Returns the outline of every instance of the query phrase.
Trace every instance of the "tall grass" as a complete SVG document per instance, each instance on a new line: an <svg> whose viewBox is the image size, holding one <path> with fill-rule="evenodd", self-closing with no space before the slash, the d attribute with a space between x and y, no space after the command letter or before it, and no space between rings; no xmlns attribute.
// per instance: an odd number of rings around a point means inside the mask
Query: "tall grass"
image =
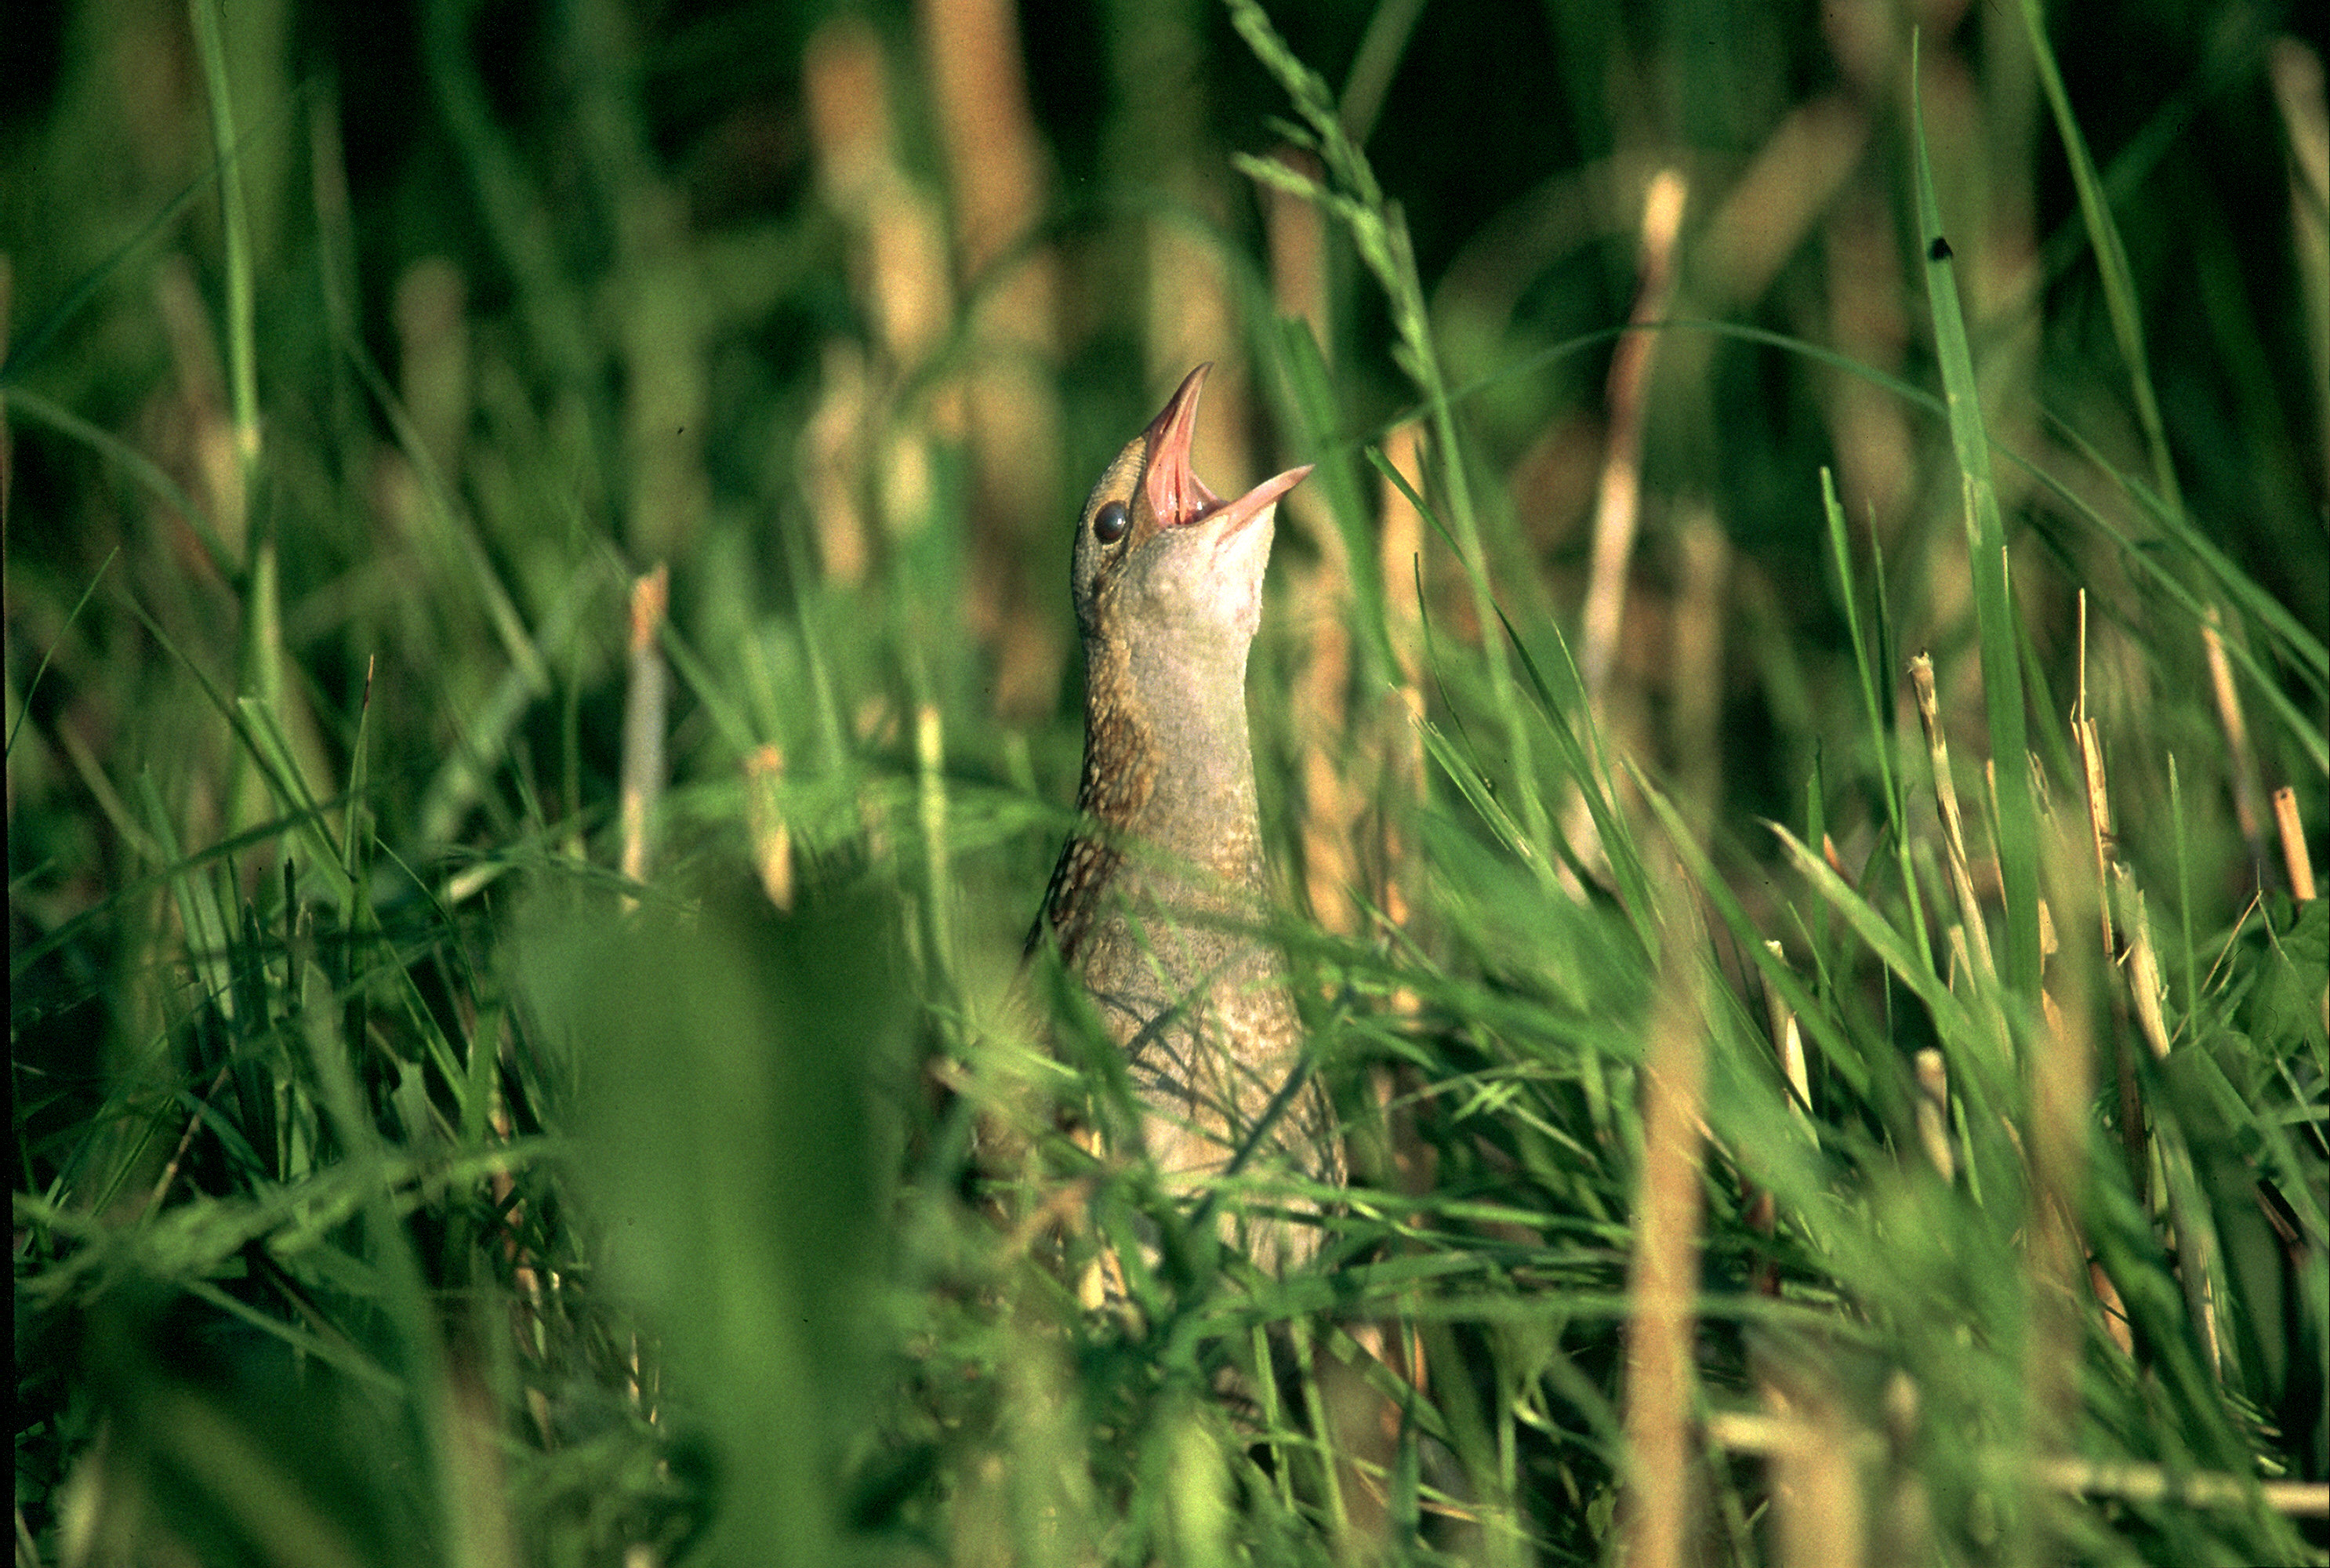
<svg viewBox="0 0 2330 1568"><path fill-rule="evenodd" d="M2229 12L2155 83L2116 79L2031 5L1915 41L1872 14L1736 14L1720 52L1689 8L1503 7L1114 7L1079 31L987 5L645 15L600 0L526 14L429 0L385 54L346 17L193 4L187 14L99 5L59 22L39 111L7 122L0 228L7 600L19 1563L983 1562L2286 1563L2329 1556L2330 925L2311 882L2330 808L2323 341L2283 326L2325 299L2321 62L2265 9ZM1251 692L1264 810L1312 1061L1342 1112L1355 1185L1328 1194L1235 1173L1191 1213L1062 1127L1131 1125L1127 1085L1072 984L1018 956L1073 795L1079 732L1064 570L1073 499L1194 359L1215 358L1198 462L1217 490L1315 461L1284 507ZM1270 1279L1220 1241L1213 1215L1327 1204L1320 1259ZM1094 1311L1078 1285L1103 1250L1125 1270L1123 1300Z"/></svg>

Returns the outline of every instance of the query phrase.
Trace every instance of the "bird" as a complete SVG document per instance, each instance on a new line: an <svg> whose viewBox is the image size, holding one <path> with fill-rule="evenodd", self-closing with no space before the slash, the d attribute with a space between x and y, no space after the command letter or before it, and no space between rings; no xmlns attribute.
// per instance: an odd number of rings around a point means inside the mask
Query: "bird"
<svg viewBox="0 0 2330 1568"><path fill-rule="evenodd" d="M1198 479L1190 458L1200 394L1210 364L1192 369L1157 417L1109 463L1078 515L1070 576L1085 670L1084 738L1076 828L1064 846L1025 950L1028 961L1047 942L1084 988L1124 1063L1139 1110L1139 1141L1168 1192L1186 1199L1227 1172L1267 1172L1339 1186L1345 1171L1329 1096L1305 1068L1302 1034L1283 954L1260 930L1270 906L1246 696L1248 654L1258 627L1277 503L1312 471L1298 466L1227 502ZM1262 1269L1279 1273L1315 1257L1321 1235L1314 1214L1234 1215L1222 1211L1222 1228Z"/></svg>

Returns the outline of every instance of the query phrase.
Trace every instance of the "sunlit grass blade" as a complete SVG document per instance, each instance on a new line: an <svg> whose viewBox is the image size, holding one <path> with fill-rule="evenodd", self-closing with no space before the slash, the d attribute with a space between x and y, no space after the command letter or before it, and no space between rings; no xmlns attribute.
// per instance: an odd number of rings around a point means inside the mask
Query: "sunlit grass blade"
<svg viewBox="0 0 2330 1568"><path fill-rule="evenodd" d="M1954 449L1960 475L1970 571L1975 602L1991 762L1996 770L2001 839L1997 847L2007 925L2005 981L2027 1005L2038 996L2041 968L2036 808L2028 757L2024 687L2016 630L2016 607L2009 586L2007 546L1990 468L1988 442L1949 244L1944 235L1924 134L1921 105L1914 123L1920 247Z"/></svg>
<svg viewBox="0 0 2330 1568"><path fill-rule="evenodd" d="M1470 477L1405 221L1384 195L1362 150L1350 139L1326 84L1288 49L1256 0L1231 0L1232 24L1287 92L1343 194L1331 202L1322 187L1280 164L1242 156L1236 165L1245 174L1321 203L1346 222L1362 258L1387 294L1398 339L1394 356L1424 395L1432 420L1433 448L1455 538L1457 563L1466 575L1480 630L1491 704L1504 731L1526 839L1542 863L1550 825L1532 761L1532 741L1505 645L1491 629L1498 619Z"/></svg>

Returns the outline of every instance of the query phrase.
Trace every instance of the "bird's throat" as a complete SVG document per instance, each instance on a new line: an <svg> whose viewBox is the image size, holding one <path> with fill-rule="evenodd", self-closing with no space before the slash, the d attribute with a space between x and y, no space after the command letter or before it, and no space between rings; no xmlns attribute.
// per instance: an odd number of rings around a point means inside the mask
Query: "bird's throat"
<svg viewBox="0 0 2330 1568"><path fill-rule="evenodd" d="M1097 638L1087 644L1086 737L1080 806L1137 858L1144 850L1207 873L1232 887L1259 893L1263 882L1257 804L1245 695L1245 650L1137 646Z"/></svg>

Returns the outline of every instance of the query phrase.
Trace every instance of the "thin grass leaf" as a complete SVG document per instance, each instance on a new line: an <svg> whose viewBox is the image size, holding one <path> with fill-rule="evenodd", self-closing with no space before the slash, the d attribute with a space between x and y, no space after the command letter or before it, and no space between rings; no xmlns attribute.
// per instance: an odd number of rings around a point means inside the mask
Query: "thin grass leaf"
<svg viewBox="0 0 2330 1568"><path fill-rule="evenodd" d="M2083 223L2097 260L2108 315L2126 369L2140 429L2153 465L2154 481L2170 513L2181 517L2184 509L2151 374L2135 288L2125 249L2107 196L2073 110L2046 30L2040 0L2022 0L2021 13L2043 93L2069 164Z"/></svg>
<svg viewBox="0 0 2330 1568"><path fill-rule="evenodd" d="M87 446L186 520L213 568L223 578L232 580L239 567L204 510L164 470L120 438L30 390L12 386L5 394L5 407L18 410Z"/></svg>
<svg viewBox="0 0 2330 1568"><path fill-rule="evenodd" d="M2006 543L1989 466L1989 449L1949 246L1944 237L1924 134L1921 103L1913 118L1919 224L1927 291L1961 488L1980 643L1991 760L1997 772L2001 840L1997 846L2007 924L2005 980L2013 994L2031 1004L2038 994L2041 972L2036 808L2028 764L2023 680L2016 634L2016 609L2009 588Z"/></svg>
<svg viewBox="0 0 2330 1568"><path fill-rule="evenodd" d="M350 906L353 886L344 868L347 852L344 845L333 842L325 808L313 798L273 709L253 697L242 697L236 701L247 725L253 753L270 790L298 836L308 843L311 857L304 870L321 883L336 906L346 911Z"/></svg>
<svg viewBox="0 0 2330 1568"><path fill-rule="evenodd" d="M1363 152L1348 134L1325 83L1286 48L1256 0L1229 0L1233 26L1288 94L1315 137L1327 167L1353 200L1331 209L1346 221L1360 254L1387 294L1398 342L1394 357L1424 394L1433 422L1433 449L1448 501L1459 565L1465 572L1482 636L1492 707L1501 723L1518 791L1520 817L1535 859L1546 859L1549 826L1534 767L1530 737L1504 644L1487 631L1498 617L1467 469L1405 222L1395 206L1387 202ZM1250 157L1240 162L1242 171L1293 189Z"/></svg>

